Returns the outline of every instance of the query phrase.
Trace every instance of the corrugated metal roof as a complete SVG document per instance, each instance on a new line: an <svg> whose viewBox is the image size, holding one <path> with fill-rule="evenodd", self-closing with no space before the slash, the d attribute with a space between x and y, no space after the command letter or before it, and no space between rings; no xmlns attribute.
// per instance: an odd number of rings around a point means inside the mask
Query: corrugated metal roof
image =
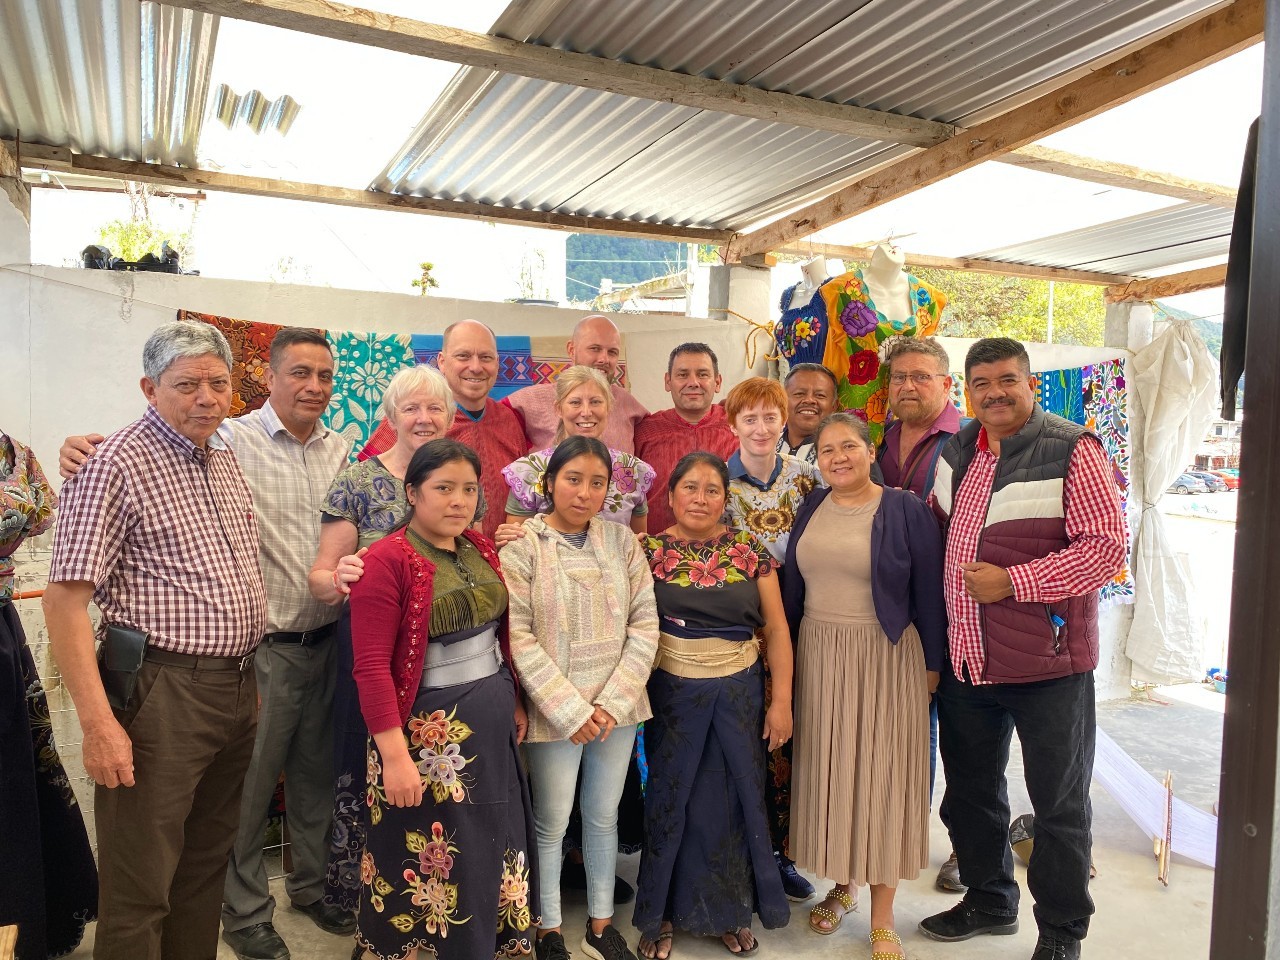
<svg viewBox="0 0 1280 960"><path fill-rule="evenodd" d="M492 32L517 39L634 63L947 122L966 122L1039 84L1215 5L1216 0L825 0L784 4L771 0L708 0L696 5L673 0L544 0L536 5L514 2ZM847 181L905 150L892 145L538 81L464 68L372 186L384 191L676 224L741 229Z"/></svg>
<svg viewBox="0 0 1280 960"><path fill-rule="evenodd" d="M75 152L176 165L194 165L218 27L218 17L136 0L1 0L0 5L0 136L13 137L19 130L24 141L71 147Z"/></svg>
<svg viewBox="0 0 1280 960"><path fill-rule="evenodd" d="M1107 273L1140 276L1168 267L1227 254L1234 211L1208 205L1188 203L1004 248L972 254L976 258L1042 266L1054 266Z"/></svg>

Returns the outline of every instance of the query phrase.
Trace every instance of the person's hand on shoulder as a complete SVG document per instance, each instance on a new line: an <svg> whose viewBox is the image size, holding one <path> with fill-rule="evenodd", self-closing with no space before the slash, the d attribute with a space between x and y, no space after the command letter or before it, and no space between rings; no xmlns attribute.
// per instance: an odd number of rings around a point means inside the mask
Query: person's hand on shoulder
<svg viewBox="0 0 1280 960"><path fill-rule="evenodd" d="M104 435L94 433L86 435L75 435L66 437L59 451L59 472L62 477L69 480L82 468L84 464L96 451L97 445L101 444L105 439Z"/></svg>

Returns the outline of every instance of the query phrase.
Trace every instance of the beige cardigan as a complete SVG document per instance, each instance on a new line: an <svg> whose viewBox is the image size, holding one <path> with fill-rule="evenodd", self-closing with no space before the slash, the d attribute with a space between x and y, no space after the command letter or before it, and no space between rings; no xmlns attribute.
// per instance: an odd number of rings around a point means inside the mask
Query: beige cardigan
<svg viewBox="0 0 1280 960"><path fill-rule="evenodd" d="M511 653L529 704L529 743L569 739L591 716L597 704L613 716L621 727L652 717L646 687L655 657L659 631L652 579L648 563L635 534L625 526L593 517L583 549L572 547L538 515L524 523L525 536L505 545L500 556L509 594Z"/></svg>

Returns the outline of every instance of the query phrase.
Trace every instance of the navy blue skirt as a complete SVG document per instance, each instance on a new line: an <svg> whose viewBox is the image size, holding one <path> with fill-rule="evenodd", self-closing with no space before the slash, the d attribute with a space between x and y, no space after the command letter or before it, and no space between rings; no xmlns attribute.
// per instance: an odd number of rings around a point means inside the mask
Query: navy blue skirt
<svg viewBox="0 0 1280 960"><path fill-rule="evenodd" d="M773 854L765 801L764 684L760 662L724 679L685 679L656 669L647 685L654 717L644 725L649 772L645 805L646 844L641 863L633 923L650 941L656 938L664 920L691 934L716 936L751 925L755 913L765 928L786 926L790 912Z"/></svg>

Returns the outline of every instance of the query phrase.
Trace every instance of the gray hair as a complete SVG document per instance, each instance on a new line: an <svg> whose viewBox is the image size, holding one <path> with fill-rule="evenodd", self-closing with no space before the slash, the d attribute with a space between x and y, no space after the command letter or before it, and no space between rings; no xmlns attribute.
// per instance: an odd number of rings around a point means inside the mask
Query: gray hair
<svg viewBox="0 0 1280 960"><path fill-rule="evenodd" d="M949 373L951 368L949 356L943 346L933 337L900 337L895 339L886 351L885 362L891 373L894 359L911 354L921 355L933 358L938 364L940 373Z"/></svg>
<svg viewBox="0 0 1280 960"><path fill-rule="evenodd" d="M396 373L388 385L383 397L383 415L394 425L396 418L396 411L401 402L407 397L421 392L441 401L445 404L447 414L446 429L451 426L456 410L456 401L445 377L433 366L425 364L403 368Z"/></svg>
<svg viewBox="0 0 1280 960"><path fill-rule="evenodd" d="M157 385L162 375L177 358L215 356L225 363L229 372L233 365L232 352L227 340L220 330L210 324L199 321L177 320L163 324L152 333L144 345L143 356L144 376Z"/></svg>

